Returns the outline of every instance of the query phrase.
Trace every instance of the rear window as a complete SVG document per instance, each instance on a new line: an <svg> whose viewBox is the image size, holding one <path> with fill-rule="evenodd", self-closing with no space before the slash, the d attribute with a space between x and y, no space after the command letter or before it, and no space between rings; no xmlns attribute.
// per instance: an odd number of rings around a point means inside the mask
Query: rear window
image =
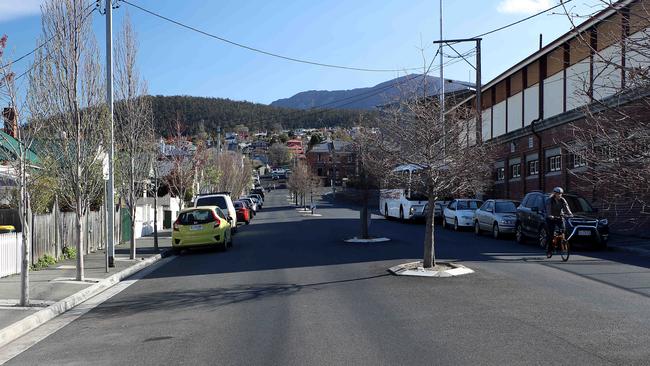
<svg viewBox="0 0 650 366"><path fill-rule="evenodd" d="M475 210L482 205L482 201L457 201L457 209L460 210Z"/></svg>
<svg viewBox="0 0 650 366"><path fill-rule="evenodd" d="M234 206L237 210L238 209L243 207L243 204L240 202L234 202Z"/></svg>
<svg viewBox="0 0 650 366"><path fill-rule="evenodd" d="M225 197L221 196L210 196L206 197L199 197L196 202L196 206L217 206L223 209L228 209L227 204Z"/></svg>
<svg viewBox="0 0 650 366"><path fill-rule="evenodd" d="M496 208L495 212L498 213L515 213L516 211L516 204L513 202L496 202Z"/></svg>
<svg viewBox="0 0 650 366"><path fill-rule="evenodd" d="M181 225L189 225L202 224L209 223L214 221L214 217L212 211L208 210L191 210L193 211L188 211L180 214L178 220Z"/></svg>

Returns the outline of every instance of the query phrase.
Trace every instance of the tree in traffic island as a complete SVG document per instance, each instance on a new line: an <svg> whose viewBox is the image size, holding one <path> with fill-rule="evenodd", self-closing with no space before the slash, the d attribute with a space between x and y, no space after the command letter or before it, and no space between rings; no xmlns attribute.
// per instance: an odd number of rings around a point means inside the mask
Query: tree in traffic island
<svg viewBox="0 0 650 366"><path fill-rule="evenodd" d="M38 145L40 154L44 156L42 169L56 180L54 188L63 206L76 213L75 228L77 243L77 267L76 280L84 281L84 243L85 239L84 219L92 202L101 201L103 188L102 165L105 149L108 123L105 102L104 74L99 59L100 54L92 30L92 14L94 6L83 0L46 0L42 6L42 45L36 53L27 94L31 119L47 122L38 133Z"/></svg>
<svg viewBox="0 0 650 366"><path fill-rule="evenodd" d="M377 161L382 160L381 165L396 167L400 165L410 165L416 169L415 173L408 175L399 174L390 169L384 172L383 184L396 183L413 191L425 193L428 198L428 208L426 212L426 231L424 243L423 268L431 268L436 267L434 224L434 202L440 197L463 195L474 195L484 190L488 183L491 169L488 158L491 154L491 148L479 139L473 112L468 106L450 101L442 119L440 111L440 105L437 99L424 97L407 98L384 109L378 127L375 140L377 145L371 159Z"/></svg>
<svg viewBox="0 0 650 366"><path fill-rule="evenodd" d="M308 195L310 199L311 204L315 190L320 184L320 180L311 170L307 163L300 161L297 165L288 179L287 184L290 191L294 196L296 200L296 204L303 206L306 210L307 200Z"/></svg>
<svg viewBox="0 0 650 366"><path fill-rule="evenodd" d="M568 97L586 101L581 109L585 118L569 126L570 138L562 144L568 154L569 173L583 189L592 194L594 201L610 219L617 219L619 230L647 230L650 221L650 130L650 9L645 1L638 1L627 4L613 4L602 2L615 12L599 23L592 34L587 32L575 35L577 46L592 55L594 73L592 78L581 75L567 76L567 81L579 85L574 95ZM595 14L577 14L569 9L564 9L568 19L576 25L578 21Z"/></svg>

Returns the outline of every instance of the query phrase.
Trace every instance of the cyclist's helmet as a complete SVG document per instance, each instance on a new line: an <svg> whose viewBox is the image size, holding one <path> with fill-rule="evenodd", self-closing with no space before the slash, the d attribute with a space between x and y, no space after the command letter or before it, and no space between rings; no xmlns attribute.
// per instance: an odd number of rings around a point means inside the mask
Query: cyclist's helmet
<svg viewBox="0 0 650 366"><path fill-rule="evenodd" d="M560 187L555 187L553 190L554 194L555 193L563 194L564 192L562 188Z"/></svg>

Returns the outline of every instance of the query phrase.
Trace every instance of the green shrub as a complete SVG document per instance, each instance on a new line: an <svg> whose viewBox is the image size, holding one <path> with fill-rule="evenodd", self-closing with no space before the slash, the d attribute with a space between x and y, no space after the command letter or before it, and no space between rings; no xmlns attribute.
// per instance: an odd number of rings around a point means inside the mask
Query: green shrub
<svg viewBox="0 0 650 366"><path fill-rule="evenodd" d="M74 248L69 247L65 246L64 248L63 246L63 258L66 259L75 259L76 257L76 249Z"/></svg>
<svg viewBox="0 0 650 366"><path fill-rule="evenodd" d="M46 254L39 258L38 258L37 262L31 265L32 270L39 270L47 267L56 263L56 259L52 256L48 254Z"/></svg>

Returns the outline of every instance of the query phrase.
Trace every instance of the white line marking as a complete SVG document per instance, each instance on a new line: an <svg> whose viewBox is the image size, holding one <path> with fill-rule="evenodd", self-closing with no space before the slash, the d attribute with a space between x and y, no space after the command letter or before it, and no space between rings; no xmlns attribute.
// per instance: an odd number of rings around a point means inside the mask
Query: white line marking
<svg viewBox="0 0 650 366"><path fill-rule="evenodd" d="M177 256L172 256L163 259L152 265L138 272L129 278L120 282L108 289L44 324L32 331L8 344L0 350L0 366L13 358L24 352L33 346L72 322L112 297L118 294L139 280L173 260Z"/></svg>

